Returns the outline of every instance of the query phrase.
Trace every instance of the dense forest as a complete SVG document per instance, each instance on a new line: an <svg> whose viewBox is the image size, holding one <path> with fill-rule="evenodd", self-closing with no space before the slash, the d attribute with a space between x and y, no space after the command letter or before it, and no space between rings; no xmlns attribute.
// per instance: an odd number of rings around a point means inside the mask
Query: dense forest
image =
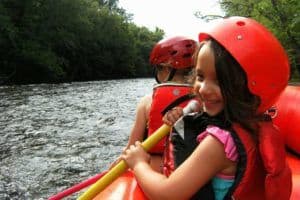
<svg viewBox="0 0 300 200"><path fill-rule="evenodd" d="M118 7L118 0L59 0L55 1L45 0L1 0L0 3L0 67L0 81L11 83L31 83L77 81L135 77L142 77L149 76L152 70L148 63L149 53L154 44L159 40L163 38L164 32L157 28L154 32L149 30L145 27L139 27L131 22L131 15L126 13L126 11Z"/></svg>
<svg viewBox="0 0 300 200"><path fill-rule="evenodd" d="M151 75L152 71L148 61L150 51L154 44L164 37L164 31L158 27L154 32L145 27L139 27L132 22L132 15L118 5L118 0L61 0L57 1L43 0L0 0L0 84L13 84L80 81L122 78L147 77ZM234 0L219 0L220 5L226 16L240 15L254 18L269 28L279 39L289 53L293 79L299 79L300 63L300 0L250 0L246 1ZM195 15L203 19L210 19L217 16L211 15L203 15L199 12Z"/></svg>

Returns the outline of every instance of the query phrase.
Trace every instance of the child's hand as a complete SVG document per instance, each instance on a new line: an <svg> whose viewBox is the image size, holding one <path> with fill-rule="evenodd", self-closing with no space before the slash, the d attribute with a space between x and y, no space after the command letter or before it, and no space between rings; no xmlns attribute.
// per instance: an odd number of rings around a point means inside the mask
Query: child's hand
<svg viewBox="0 0 300 200"><path fill-rule="evenodd" d="M174 108L170 110L164 115L162 120L163 120L164 123L170 126L173 126L176 121L182 116L183 116L183 108L179 107L174 107Z"/></svg>
<svg viewBox="0 0 300 200"><path fill-rule="evenodd" d="M141 142L137 141L136 143L135 141L135 145L131 145L122 155L122 159L124 159L128 166L132 169L134 169L134 168L138 163L142 162L149 163L150 161L150 155L145 151L141 145Z"/></svg>

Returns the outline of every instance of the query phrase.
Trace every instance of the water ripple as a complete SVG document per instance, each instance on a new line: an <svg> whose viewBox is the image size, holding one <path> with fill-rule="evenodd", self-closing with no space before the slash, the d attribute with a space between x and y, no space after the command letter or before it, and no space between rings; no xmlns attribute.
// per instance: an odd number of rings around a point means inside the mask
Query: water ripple
<svg viewBox="0 0 300 200"><path fill-rule="evenodd" d="M117 158L122 149L126 144L131 125L134 119L136 104L143 95L151 92L151 88L154 82L152 79L127 79L123 80L114 80L90 82L55 84L47 84L12 86L0 86L0 93L0 184L0 199L45 199L106 169L112 161ZM67 199L76 199L76 194L66 198Z"/></svg>

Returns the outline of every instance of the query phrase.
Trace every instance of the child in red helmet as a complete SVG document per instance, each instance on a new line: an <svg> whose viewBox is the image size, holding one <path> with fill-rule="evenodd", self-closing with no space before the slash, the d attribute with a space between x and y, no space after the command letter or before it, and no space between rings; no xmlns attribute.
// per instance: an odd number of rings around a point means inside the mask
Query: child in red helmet
<svg viewBox="0 0 300 200"><path fill-rule="evenodd" d="M136 141L142 141L158 129L163 124L162 119L163 114L168 110L176 106L185 106L188 100L192 99L192 87L190 79L193 66L193 61L192 57L197 46L197 42L185 36L177 36L161 40L154 46L150 55L150 63L155 69L155 76L157 83L153 89L153 94L145 96L141 99L136 109L136 117L130 135L128 143L125 148L125 150ZM162 161L162 156L164 151L165 139L150 150L151 154L151 161L150 161L152 168L161 173ZM111 165L114 166L116 162Z"/></svg>
<svg viewBox="0 0 300 200"><path fill-rule="evenodd" d="M153 171L149 165L148 155L138 142L125 151L122 157L133 171L139 184L149 199L225 199L260 200L269 199L288 200L291 193L291 173L285 159L285 153L283 141L280 137L278 130L274 127L270 117L265 112L275 101L287 84L289 76L289 67L288 58L283 48L274 36L263 26L253 19L241 17L229 17L217 23L209 30L199 34L200 47L196 54L196 76L194 86L195 94L201 99L203 112L194 113L183 117L184 128L175 124L170 136L170 147L168 147L172 159L164 163L174 167L170 177ZM174 113L168 112L164 118L164 122L170 125L174 123Z"/></svg>

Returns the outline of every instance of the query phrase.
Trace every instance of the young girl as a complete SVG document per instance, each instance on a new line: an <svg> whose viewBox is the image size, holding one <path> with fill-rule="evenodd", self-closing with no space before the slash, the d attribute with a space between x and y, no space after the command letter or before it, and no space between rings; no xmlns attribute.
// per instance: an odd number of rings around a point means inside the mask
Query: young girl
<svg viewBox="0 0 300 200"><path fill-rule="evenodd" d="M196 56L196 77L194 87L196 95L202 100L203 113L196 113L183 117L184 130L176 129L176 123L170 136L169 155L166 155L165 170L171 172L170 177L153 171L149 165L149 155L144 151L139 142L131 146L122 156L134 173L139 184L149 199L239 199L246 200L273 199L288 200L291 192L291 174L285 160L285 152L283 143L269 116L264 113L274 102L287 83L289 76L289 68L288 59L282 47L273 35L260 24L251 19L242 17L232 17L223 20L213 26L209 31L199 34L199 41L203 43ZM173 124L174 116L171 112L164 117L166 124Z"/></svg>
<svg viewBox="0 0 300 200"><path fill-rule="evenodd" d="M150 55L150 64L155 68L155 78L157 82L153 89L153 94L142 97L136 109L136 118L132 128L128 142L125 148L126 149L136 141L142 141L160 127L163 123L162 118L164 111L175 106L186 106L187 101L191 99L192 88L191 77L193 67L193 61L192 57L197 46L197 42L190 38L183 36L174 36L162 40L155 44ZM165 144L164 146L165 140L164 140L151 149L151 159L150 163L153 169L159 172L162 172L162 160ZM115 161L111 167L115 165L119 160Z"/></svg>

